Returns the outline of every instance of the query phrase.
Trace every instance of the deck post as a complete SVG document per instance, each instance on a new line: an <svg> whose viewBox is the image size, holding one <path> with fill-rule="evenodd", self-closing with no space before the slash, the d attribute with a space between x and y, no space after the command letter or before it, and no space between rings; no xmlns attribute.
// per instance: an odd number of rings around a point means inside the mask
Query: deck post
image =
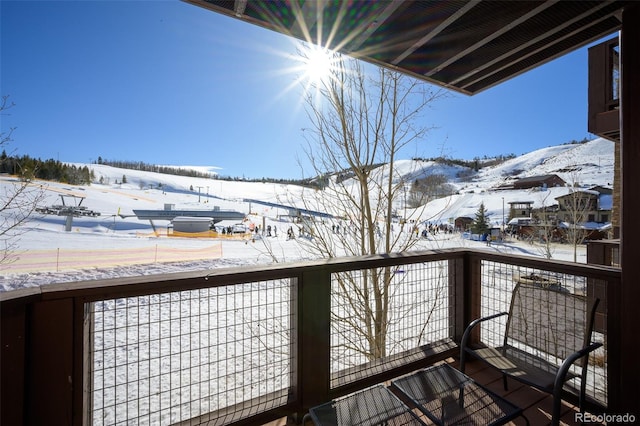
<svg viewBox="0 0 640 426"><path fill-rule="evenodd" d="M451 336L456 343L460 344L466 325L471 320L467 317L466 310L469 301L467 297L468 293L465 286L466 281L465 268L468 257L456 258L449 259L449 269L448 273L449 281L448 289L450 302L449 325Z"/></svg>
<svg viewBox="0 0 640 426"><path fill-rule="evenodd" d="M481 260L468 253L464 258L465 265L464 272L464 295L465 317L464 328L472 321L482 316L481 302L482 292L481 278L482 274L482 265ZM480 342L480 327L476 327L472 333L470 339L472 345Z"/></svg>
<svg viewBox="0 0 640 426"><path fill-rule="evenodd" d="M638 361L638 353L640 349L640 322L637 314L640 302L640 286L637 281L640 274L637 246L640 239L640 221L637 216L640 209L640 167L640 119L640 78L640 57L638 53L640 49L640 5L633 3L625 7L622 14L621 49L621 115L621 160L622 164L621 239L622 289L620 297L620 335L609 337L619 343L619 377L612 377L608 389L617 393L611 396L609 409L614 413L633 413L637 419L640 415L637 402L637 387L640 382L640 365Z"/></svg>
<svg viewBox="0 0 640 426"><path fill-rule="evenodd" d="M37 302L32 305L29 312L28 327L29 342L27 343L26 358L27 369L25 407L26 405L26 423L33 424L72 424L74 415L73 402L74 355L73 316L74 301L70 298Z"/></svg>
<svg viewBox="0 0 640 426"><path fill-rule="evenodd" d="M26 319L28 302L24 300L17 300L3 303L0 312L0 337L1 346L0 359L2 360L0 372L0 424L25 424L24 413L24 404L25 380L27 373L25 354L27 342L27 334Z"/></svg>
<svg viewBox="0 0 640 426"><path fill-rule="evenodd" d="M331 280L331 273L326 269L314 269L305 269L299 282L298 291L298 329L297 336L298 340L297 357L298 373L297 384L300 411L298 421L300 421L309 408L328 401L330 388L330 326L331 306L330 302Z"/></svg>

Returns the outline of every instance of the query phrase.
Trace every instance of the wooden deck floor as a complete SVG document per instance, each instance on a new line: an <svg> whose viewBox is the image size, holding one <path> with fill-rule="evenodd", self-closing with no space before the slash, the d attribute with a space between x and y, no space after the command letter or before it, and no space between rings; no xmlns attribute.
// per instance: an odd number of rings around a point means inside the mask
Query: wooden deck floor
<svg viewBox="0 0 640 426"><path fill-rule="evenodd" d="M549 425L551 421L552 403L553 399L550 395L511 379L508 379L508 390L504 391L502 376L495 370L478 361L473 361L467 364L466 374L482 385L516 405L522 408L531 426L545 425ZM576 418L576 413L580 413L578 407L563 401L561 420L561 425L573 426L582 424ZM524 418L518 418L507 424L511 425L526 425ZM458 360L450 359L450 364L457 368L458 366ZM600 423L589 423L597 425Z"/></svg>
<svg viewBox="0 0 640 426"><path fill-rule="evenodd" d="M472 361L467 364L466 374L482 385L516 405L522 408L531 426L543 426L550 425L552 406L552 399L550 395L508 378L508 390L504 391L502 376L495 370L478 361ZM576 415L579 411L578 407L563 401L561 425L572 426L581 424L576 419ZM265 426L290 426L293 424L284 419L269 423ZM507 424L513 426L527 425L524 418L520 417ZM451 358L446 361L457 369L458 365L458 360ZM420 416L428 424L432 424L426 417ZM589 423L594 425L598 425L603 423ZM309 421L307 425L313 425Z"/></svg>

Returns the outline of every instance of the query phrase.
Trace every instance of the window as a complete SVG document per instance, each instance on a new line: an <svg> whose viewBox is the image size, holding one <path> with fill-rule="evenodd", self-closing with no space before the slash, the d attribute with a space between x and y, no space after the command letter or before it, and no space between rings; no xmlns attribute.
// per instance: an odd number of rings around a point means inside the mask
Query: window
<svg viewBox="0 0 640 426"><path fill-rule="evenodd" d="M610 60L610 71L611 87L609 88L611 101L615 101L619 102L620 84L620 56L619 45L615 44L617 45L612 46L610 52L611 57Z"/></svg>

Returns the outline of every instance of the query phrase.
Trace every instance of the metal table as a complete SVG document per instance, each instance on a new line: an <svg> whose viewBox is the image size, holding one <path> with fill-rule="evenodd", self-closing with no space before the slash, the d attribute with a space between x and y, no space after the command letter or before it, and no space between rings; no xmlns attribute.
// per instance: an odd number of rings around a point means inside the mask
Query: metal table
<svg viewBox="0 0 640 426"><path fill-rule="evenodd" d="M354 426L359 425L365 426L382 425L398 426L405 425L425 425L414 413L383 385L377 385L315 407L310 409L308 415L316 425Z"/></svg>
<svg viewBox="0 0 640 426"><path fill-rule="evenodd" d="M436 424L441 425L474 424L483 426L504 424L520 416L529 424L521 409L503 398L480 385L467 376L447 364L443 364L425 369L408 376L392 381L391 388L400 395L404 395L409 405L413 405Z"/></svg>

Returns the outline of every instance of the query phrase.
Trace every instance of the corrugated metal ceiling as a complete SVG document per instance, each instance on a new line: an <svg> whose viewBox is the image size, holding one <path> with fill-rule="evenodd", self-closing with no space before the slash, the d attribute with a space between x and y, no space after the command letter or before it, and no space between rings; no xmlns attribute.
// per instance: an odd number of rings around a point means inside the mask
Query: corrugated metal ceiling
<svg viewBox="0 0 640 426"><path fill-rule="evenodd" d="M620 26L619 13L629 1L618 0L602 1L500 1L496 0L444 1L406 1L402 0L360 1L298 0L294 1L220 0L184 0L198 6L258 25L380 65L392 68L424 80L468 94L475 94L524 72L617 31Z"/></svg>

